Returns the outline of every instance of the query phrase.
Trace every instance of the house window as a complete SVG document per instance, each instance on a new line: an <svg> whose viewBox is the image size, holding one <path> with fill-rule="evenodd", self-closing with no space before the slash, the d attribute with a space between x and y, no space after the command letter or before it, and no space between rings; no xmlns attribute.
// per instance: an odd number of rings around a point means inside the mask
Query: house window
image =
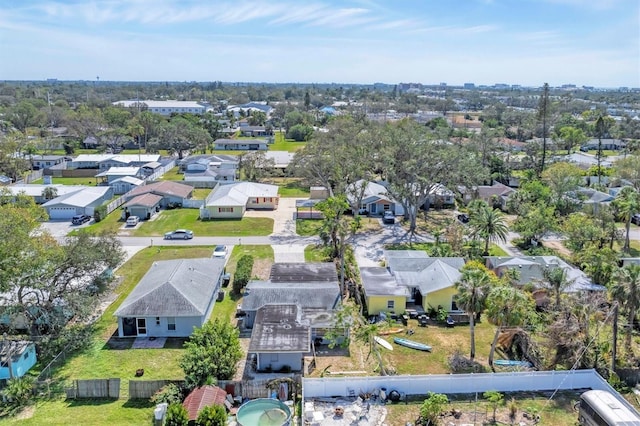
<svg viewBox="0 0 640 426"><path fill-rule="evenodd" d="M175 317L167 317L167 329L170 331L175 331L176 329Z"/></svg>
<svg viewBox="0 0 640 426"><path fill-rule="evenodd" d="M457 305L455 301L452 301L451 306L451 310L453 311L457 311L458 309Z"/></svg>
<svg viewBox="0 0 640 426"><path fill-rule="evenodd" d="M388 204L384 204L383 206L383 210L386 211L390 210L390 205Z"/></svg>
<svg viewBox="0 0 640 426"><path fill-rule="evenodd" d="M232 213L233 211L233 207L219 207L218 209L219 213Z"/></svg>
<svg viewBox="0 0 640 426"><path fill-rule="evenodd" d="M391 310L395 309L394 308L395 303L394 300L388 300L387 303L387 309Z"/></svg>
<svg viewBox="0 0 640 426"><path fill-rule="evenodd" d="M160 317L156 317L156 325L160 325Z"/></svg>

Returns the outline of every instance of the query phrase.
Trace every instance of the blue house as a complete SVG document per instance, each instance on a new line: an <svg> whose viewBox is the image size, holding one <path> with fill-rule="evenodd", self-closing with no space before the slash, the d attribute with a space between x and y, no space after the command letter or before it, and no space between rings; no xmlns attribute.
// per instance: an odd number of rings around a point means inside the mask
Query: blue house
<svg viewBox="0 0 640 426"><path fill-rule="evenodd" d="M36 364L37 358L35 344L29 341L8 340L4 339L0 348L0 380L7 380L11 378L18 378L24 376L30 368Z"/></svg>

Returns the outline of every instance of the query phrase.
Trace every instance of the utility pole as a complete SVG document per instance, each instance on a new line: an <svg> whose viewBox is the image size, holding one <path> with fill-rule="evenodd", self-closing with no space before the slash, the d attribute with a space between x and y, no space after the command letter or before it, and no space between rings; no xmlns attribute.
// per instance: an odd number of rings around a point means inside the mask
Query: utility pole
<svg viewBox="0 0 640 426"><path fill-rule="evenodd" d="M7 349L4 352L6 353L7 363L9 371L9 378L10 380L14 379L12 360L12 344L8 339L7 332L3 333L3 349Z"/></svg>

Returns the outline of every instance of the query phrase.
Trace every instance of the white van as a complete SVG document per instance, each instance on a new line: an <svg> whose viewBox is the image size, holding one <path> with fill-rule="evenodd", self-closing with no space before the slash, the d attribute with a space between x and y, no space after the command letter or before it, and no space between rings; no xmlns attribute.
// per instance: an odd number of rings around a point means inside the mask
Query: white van
<svg viewBox="0 0 640 426"><path fill-rule="evenodd" d="M137 216L130 216L127 218L126 225L129 226L136 226L139 222L139 217Z"/></svg>

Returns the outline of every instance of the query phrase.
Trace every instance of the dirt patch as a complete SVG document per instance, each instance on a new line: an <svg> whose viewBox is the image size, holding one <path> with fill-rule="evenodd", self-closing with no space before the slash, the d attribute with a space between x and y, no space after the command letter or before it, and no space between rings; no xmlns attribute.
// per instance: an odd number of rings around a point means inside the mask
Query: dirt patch
<svg viewBox="0 0 640 426"><path fill-rule="evenodd" d="M24 420L32 418L35 412L35 406L29 406L24 408L17 414L15 418L18 420Z"/></svg>
<svg viewBox="0 0 640 426"><path fill-rule="evenodd" d="M262 280L268 280L271 272L272 261L267 259L254 259L254 263L252 271L252 277L256 277Z"/></svg>
<svg viewBox="0 0 640 426"><path fill-rule="evenodd" d="M544 241L543 246L551 249L557 252L563 257L568 258L572 257L573 253L562 244L562 242L558 241Z"/></svg>

